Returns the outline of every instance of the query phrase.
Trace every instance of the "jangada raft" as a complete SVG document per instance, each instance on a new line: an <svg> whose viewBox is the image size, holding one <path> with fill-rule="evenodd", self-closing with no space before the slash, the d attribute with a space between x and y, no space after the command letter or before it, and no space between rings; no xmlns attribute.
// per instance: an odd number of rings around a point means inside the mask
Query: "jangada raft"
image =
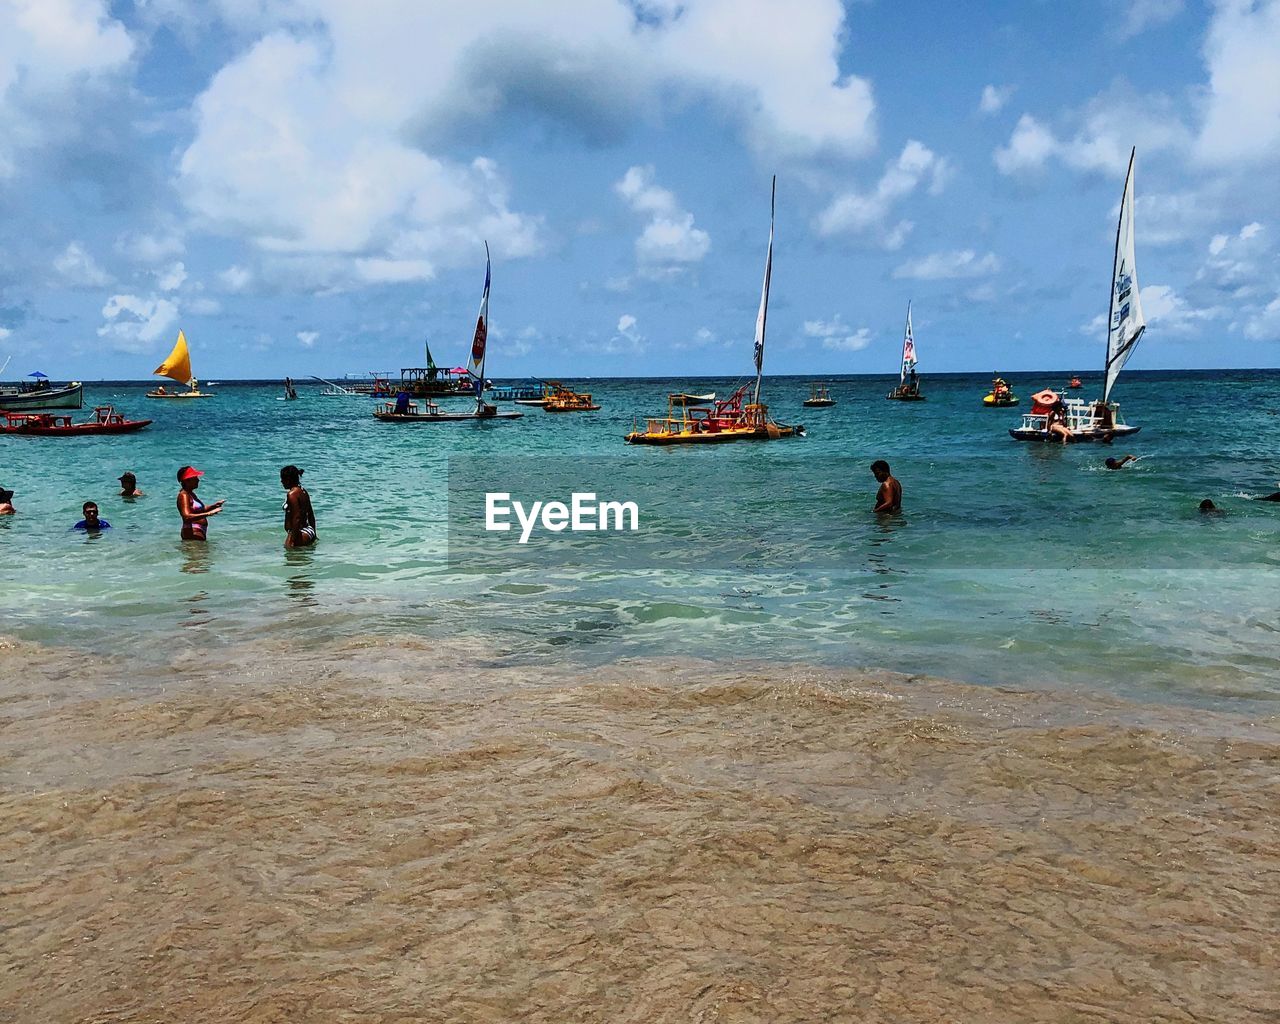
<svg viewBox="0 0 1280 1024"><path fill-rule="evenodd" d="M1136 149L1131 155L1122 198L1117 228L1108 327L1104 390L1100 400L1062 399L1054 394L1054 402L1036 401L1030 413L1023 415L1021 426L1008 431L1018 441L1063 441L1062 431L1055 429L1060 422L1067 430L1066 440L1077 442L1117 438L1136 434L1141 427L1126 425L1120 415L1119 404L1110 401L1110 396L1120 372L1145 332L1146 324L1141 305L1135 258L1133 173Z"/></svg>
<svg viewBox="0 0 1280 1024"><path fill-rule="evenodd" d="M485 402L482 397L485 381L485 363L487 344L489 302L491 278L491 265L486 241L486 273L481 302L472 344L470 361L464 372L472 379L476 404L472 412L445 412L428 399L422 407L411 401L407 392L401 392L394 402L378 406L372 415L381 422L441 423L446 422L504 420L521 418L523 413L512 411L499 411L495 405Z"/></svg>
<svg viewBox="0 0 1280 1024"><path fill-rule="evenodd" d="M0 426L0 433L16 435L37 436L87 436L134 433L143 429L152 423L151 419L127 420L110 405L94 408L94 419L83 423L73 423L71 416L46 413L4 413L4 421Z"/></svg>
<svg viewBox="0 0 1280 1024"><path fill-rule="evenodd" d="M751 384L741 386L726 400L705 399L701 396L674 394L669 396L667 416L648 419L644 430L636 429L624 436L626 443L657 446L722 443L743 440L770 440L805 435L803 426L780 424L768 418L768 407L759 401L761 385L769 293L771 277L774 223L775 176L771 196L771 221L761 300L757 319L754 347L756 374L753 399L747 403L746 396Z"/></svg>
<svg viewBox="0 0 1280 1024"><path fill-rule="evenodd" d="M210 393L199 391L199 382L192 376L189 348L183 331L180 331L172 351L163 363L153 371L153 375L166 377L187 386L187 391L168 391L163 384L145 394L147 398L158 399L193 399L213 397Z"/></svg>
<svg viewBox="0 0 1280 1024"><path fill-rule="evenodd" d="M891 400L906 401L923 401L927 398L920 391L920 385L917 370L917 351L913 332L911 316L911 305L909 301L906 319L900 370L900 383L886 397Z"/></svg>

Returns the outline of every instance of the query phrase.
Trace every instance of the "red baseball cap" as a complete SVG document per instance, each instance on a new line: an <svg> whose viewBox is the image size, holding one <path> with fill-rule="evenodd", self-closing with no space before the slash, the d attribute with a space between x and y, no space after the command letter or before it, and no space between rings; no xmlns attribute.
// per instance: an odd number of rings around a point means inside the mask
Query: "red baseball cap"
<svg viewBox="0 0 1280 1024"><path fill-rule="evenodd" d="M180 482L203 476L203 472L191 466L184 466L178 472L177 477Z"/></svg>

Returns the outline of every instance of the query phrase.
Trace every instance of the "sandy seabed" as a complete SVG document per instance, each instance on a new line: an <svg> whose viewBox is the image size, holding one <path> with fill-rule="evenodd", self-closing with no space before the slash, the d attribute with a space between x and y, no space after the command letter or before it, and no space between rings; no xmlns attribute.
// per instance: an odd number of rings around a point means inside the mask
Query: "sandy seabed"
<svg viewBox="0 0 1280 1024"><path fill-rule="evenodd" d="M1048 691L1017 692L881 673L688 661L633 661L602 671L495 664L482 650L404 640L291 651L278 640L183 653L158 668L10 642L0 647L0 1022L594 1021L626 1022L953 1021L1274 1022L1280 1018L1280 737L1276 718L1256 720Z"/></svg>

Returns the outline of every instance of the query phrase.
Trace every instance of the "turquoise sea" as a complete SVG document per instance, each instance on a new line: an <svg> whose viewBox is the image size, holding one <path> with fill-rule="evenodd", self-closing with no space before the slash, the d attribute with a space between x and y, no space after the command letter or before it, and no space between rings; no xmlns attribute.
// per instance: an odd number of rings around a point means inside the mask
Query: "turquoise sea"
<svg viewBox="0 0 1280 1024"><path fill-rule="evenodd" d="M144 384L89 384L85 400L156 421L138 436L83 439L0 438L0 486L14 489L18 515L0 519L0 633L87 652L131 653L142 664L169 662L181 651L287 636L301 646L342 637L417 637L433 644L479 646L496 662L598 664L632 656L687 655L886 668L982 683L1076 687L1150 701L1236 707L1280 699L1280 504L1252 500L1280 487L1280 371L1125 372L1116 393L1128 421L1144 429L1122 446L1032 446L1008 438L1020 411L983 408L990 374L924 375L925 404L886 402L890 377L829 378L836 408L801 409L809 378L767 377L765 399L778 419L808 426L803 439L691 449L632 448L621 440L634 421L662 411L668 390L732 391L734 379L573 380L603 403L601 412L555 416L533 408L515 422L392 426L371 419L372 399L322 398L320 384L299 384L300 400L284 403L280 383L221 382L210 400L187 403L146 401ZM580 476L606 497L636 501L641 510L642 532L608 538L607 558L585 543L473 554L449 528L450 459L454 468L531 489L542 479L555 499ZM317 512L321 541L313 551L284 550L278 469L287 462L302 466ZM204 547L179 541L175 470L187 462L205 470L200 496L228 499ZM875 485L867 465L885 457L904 486L904 515L879 521L870 511ZM95 499L114 529L94 539L69 531L86 499ZM1026 408L1039 386L1062 386L1066 372L1009 375ZM136 472L146 497L124 502L115 480L127 468ZM1128 451L1142 458L1119 473L1103 469L1103 458ZM1197 512L1205 496L1220 506L1219 516ZM1098 375L1085 375L1087 398L1098 392Z"/></svg>

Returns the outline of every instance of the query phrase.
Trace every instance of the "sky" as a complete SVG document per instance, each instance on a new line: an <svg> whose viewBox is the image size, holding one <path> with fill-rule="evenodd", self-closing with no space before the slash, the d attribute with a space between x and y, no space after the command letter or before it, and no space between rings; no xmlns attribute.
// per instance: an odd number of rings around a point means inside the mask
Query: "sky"
<svg viewBox="0 0 1280 1024"><path fill-rule="evenodd" d="M809 374L896 372L906 305L911 300L921 372L1101 368L1116 218L1131 146L1135 148L1137 271L1149 328L1130 368L1277 367L1280 350L1280 0L1015 0L977 4L818 0L491 0L483 5L429 0L0 0L0 363L12 355L7 380L39 368L57 379L145 379L184 329L200 379L356 374L424 364L424 341L440 365L465 363L483 282L485 241L493 252L489 376L749 375L769 223L770 178L777 175L777 216L765 372Z"/></svg>

